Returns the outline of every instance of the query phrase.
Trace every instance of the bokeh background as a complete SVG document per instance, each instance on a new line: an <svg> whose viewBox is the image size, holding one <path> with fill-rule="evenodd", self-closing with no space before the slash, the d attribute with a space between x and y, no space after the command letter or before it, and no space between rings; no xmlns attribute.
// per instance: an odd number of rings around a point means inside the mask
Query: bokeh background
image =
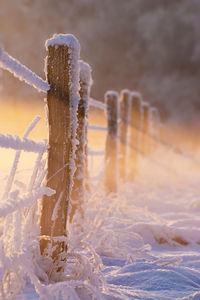
<svg viewBox="0 0 200 300"><path fill-rule="evenodd" d="M81 58L90 64L93 70L93 78L94 82L91 93L94 98L103 101L105 91L109 89L120 91L125 88L139 91L143 94L143 99L158 107L161 115L162 122L168 125L168 133L164 134L172 142L189 141L191 148L197 148L197 136L200 125L200 30L200 0L80 0L0 0L0 42L9 53L45 79L44 68L44 59L46 55L45 40L49 38L55 33L72 33L78 38L81 45ZM24 100L28 102L41 102L44 96L4 71L2 75L3 88L1 92L1 101L17 102ZM179 134L175 137L172 133L173 129Z"/></svg>

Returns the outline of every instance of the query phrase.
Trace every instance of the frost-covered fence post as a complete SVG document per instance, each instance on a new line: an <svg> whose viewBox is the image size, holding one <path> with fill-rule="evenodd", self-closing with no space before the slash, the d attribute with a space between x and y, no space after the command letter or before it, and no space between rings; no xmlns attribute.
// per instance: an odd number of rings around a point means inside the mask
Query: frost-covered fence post
<svg viewBox="0 0 200 300"><path fill-rule="evenodd" d="M128 160L129 166L129 172L128 177L130 181L134 180L135 176L138 172L139 171L138 167L138 163L140 151L141 135L142 115L142 98L140 93L134 92L132 93L131 94L130 115L130 119L129 126L130 124L129 145L129 156Z"/></svg>
<svg viewBox="0 0 200 300"><path fill-rule="evenodd" d="M120 113L119 111L120 117L119 137L120 142L119 145L119 177L124 181L126 180L127 174L127 145L128 129L130 110L130 91L128 90L122 90L120 96L119 107Z"/></svg>
<svg viewBox="0 0 200 300"><path fill-rule="evenodd" d="M79 217L83 218L84 214L83 210L82 205L84 201L84 192L88 175L87 164L87 142L88 110L88 103L91 84L91 70L90 66L86 63L79 61L80 69L80 100L78 106L77 116L78 120L76 135L76 138L78 142L76 150L76 156L75 161L76 165L76 169L73 180L74 182L72 190L71 199L71 203L70 222L71 222L76 211L77 210L80 216Z"/></svg>
<svg viewBox="0 0 200 300"><path fill-rule="evenodd" d="M154 110L154 114L155 130L155 149L156 151L158 147L160 142L160 137L161 125L161 121L160 114L158 108L155 107Z"/></svg>
<svg viewBox="0 0 200 300"><path fill-rule="evenodd" d="M150 146L151 144L150 151L152 153L154 153L156 151L158 144L158 137L159 117L159 113L157 108L155 107L151 107L150 110L150 129L151 141Z"/></svg>
<svg viewBox="0 0 200 300"><path fill-rule="evenodd" d="M106 142L105 157L106 168L105 173L105 188L107 193L116 193L117 191L118 169L117 159L118 149L117 137L118 131L118 114L119 96L117 92L112 91L108 91L105 95L105 100L107 107L107 124L108 130Z"/></svg>
<svg viewBox="0 0 200 300"><path fill-rule="evenodd" d="M90 95L90 90L93 83L92 77L91 74L91 69L89 65L87 64L85 64L85 75L81 74L79 75L83 78L81 80L83 83L83 88L85 85L85 90L84 89L83 93L85 92L85 97L87 97L87 107L85 119L85 138L86 136L85 145L85 174L85 189L88 191L90 191L89 180L88 159L88 120L88 111ZM84 86L84 79L86 75L88 76L87 78L87 82ZM85 81L86 82L86 78ZM83 72L83 69L82 70Z"/></svg>
<svg viewBox="0 0 200 300"><path fill-rule="evenodd" d="M75 146L76 142L75 138L77 123L77 108L79 100L79 44L75 37L71 35L54 35L53 38L46 42L46 46L48 53L46 64L47 70L47 79L50 86L47 96L49 132L48 167L47 182L47 186L56 191L55 195L50 197L44 196L42 200L41 221L40 220L41 230L40 250L43 256L47 256L52 258L52 263L56 263L56 269L53 268L54 272L63 269L62 260L64 261L61 254L66 251L66 227L70 197L72 186L72 179L75 167L74 159L75 153Z"/></svg>
<svg viewBox="0 0 200 300"><path fill-rule="evenodd" d="M141 147L141 151L144 156L148 154L149 152L149 138L148 133L149 135L149 112L150 108L149 103L143 102L142 105L143 112L142 129L142 134Z"/></svg>

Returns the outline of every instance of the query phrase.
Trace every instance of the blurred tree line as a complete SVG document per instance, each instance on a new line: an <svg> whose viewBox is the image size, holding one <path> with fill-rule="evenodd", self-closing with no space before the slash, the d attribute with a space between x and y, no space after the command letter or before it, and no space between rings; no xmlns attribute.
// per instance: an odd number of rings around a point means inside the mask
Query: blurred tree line
<svg viewBox="0 0 200 300"><path fill-rule="evenodd" d="M200 0L80 0L14 0L0 0L0 40L8 52L29 67L44 79L44 59L46 52L43 42L55 33L72 33L79 39L81 46L81 57L92 66L94 83L92 90L92 96L102 101L104 92L109 89L119 90L126 88L133 90L139 90L143 95L143 99L156 105L160 109L163 122L172 119L190 123L197 119L200 109L200 86L198 82L200 78L200 33L199 28L200 18ZM9 98L42 99L44 95L39 95L36 91L15 79L7 72L3 73L3 95Z"/></svg>

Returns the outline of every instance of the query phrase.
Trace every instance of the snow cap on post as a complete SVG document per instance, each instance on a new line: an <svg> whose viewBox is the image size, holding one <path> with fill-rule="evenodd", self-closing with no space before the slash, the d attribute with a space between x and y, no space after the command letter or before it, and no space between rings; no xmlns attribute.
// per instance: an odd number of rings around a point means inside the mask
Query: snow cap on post
<svg viewBox="0 0 200 300"><path fill-rule="evenodd" d="M148 108L149 108L150 104L148 102L142 101L142 106Z"/></svg>
<svg viewBox="0 0 200 300"><path fill-rule="evenodd" d="M109 101L117 101L118 100L118 96L119 96L118 92L110 90L111 91L107 91L105 94L105 101L106 105Z"/></svg>
<svg viewBox="0 0 200 300"><path fill-rule="evenodd" d="M122 94L128 97L130 96L130 90L126 89L121 90L121 94L120 92L121 96Z"/></svg>
<svg viewBox="0 0 200 300"><path fill-rule="evenodd" d="M73 35L69 34L54 34L52 38L48 39L45 44L47 51L49 47L65 46L68 47L70 56L70 58L69 56L71 68L70 77L70 93L71 105L73 106L73 110L76 111L80 97L79 99L79 84L76 83L79 82L79 64L77 64L78 59L79 61L80 51L80 45L78 41Z"/></svg>
<svg viewBox="0 0 200 300"><path fill-rule="evenodd" d="M141 102L142 100L142 95L138 92L135 91L131 93L132 98L136 98L140 100Z"/></svg>
<svg viewBox="0 0 200 300"><path fill-rule="evenodd" d="M53 46L60 45L66 46L70 48L77 49L79 55L80 47L80 45L78 41L73 35L69 34L54 34L52 38L48 39L45 44L47 50L49 46Z"/></svg>

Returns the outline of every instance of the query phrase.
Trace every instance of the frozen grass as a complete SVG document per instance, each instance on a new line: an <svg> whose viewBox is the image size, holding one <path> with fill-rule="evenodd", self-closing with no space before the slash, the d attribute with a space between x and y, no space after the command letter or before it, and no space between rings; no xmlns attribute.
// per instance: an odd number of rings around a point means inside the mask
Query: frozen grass
<svg viewBox="0 0 200 300"><path fill-rule="evenodd" d="M103 297L100 292L103 285L103 281L100 269L101 267L101 260L90 245L83 242L81 238L73 237L72 241L69 239L69 250L66 254L67 265L67 269L61 280L50 274L45 274L46 264L52 264L50 259L45 261L40 257L39 241L40 229L39 231L40 203L43 194L51 195L54 191L43 186L44 178L46 174L45 151L48 146L39 148L31 174L29 171L29 180L25 183L18 178L18 166L21 154L20 150L16 151L12 167L5 186L0 205L1 231L0 246L0 294L2 299L17 299L17 297L26 299L27 296L26 291L33 288L34 292L32 291L33 298L38 296L41 299L80 299L84 294L87 298L94 297L101 300ZM28 135L40 119L36 117L30 125L24 134L23 138L27 138ZM21 140L17 136L16 140ZM16 148L14 144L13 149Z"/></svg>
<svg viewBox="0 0 200 300"><path fill-rule="evenodd" d="M200 205L198 192L199 182L199 165L188 159L165 149L159 148L155 154L148 158L140 158L140 173L134 183L120 184L118 196L112 195L105 197L103 186L104 167L102 153L93 157L93 168L90 160L91 186L91 192L87 194L84 206L85 214L84 221L80 225L78 211L75 217L76 224L69 226L68 243L69 247L66 256L66 271L62 278L55 278L52 273L50 281L45 272L46 265L53 262L41 260L39 248L39 228L40 202L42 194L54 192L44 188L44 179L46 172L44 149L35 156L35 163L29 173L25 172L28 165L24 166L24 176L18 172L18 168L21 152L17 151L5 187L0 206L1 219L0 258L0 291L2 299L111 299L139 299L143 300L152 299L199 299L200 275L199 269L200 265L200 219L199 215ZM39 119L35 119L29 128L33 129ZM26 138L31 130L27 130L24 134Z"/></svg>

